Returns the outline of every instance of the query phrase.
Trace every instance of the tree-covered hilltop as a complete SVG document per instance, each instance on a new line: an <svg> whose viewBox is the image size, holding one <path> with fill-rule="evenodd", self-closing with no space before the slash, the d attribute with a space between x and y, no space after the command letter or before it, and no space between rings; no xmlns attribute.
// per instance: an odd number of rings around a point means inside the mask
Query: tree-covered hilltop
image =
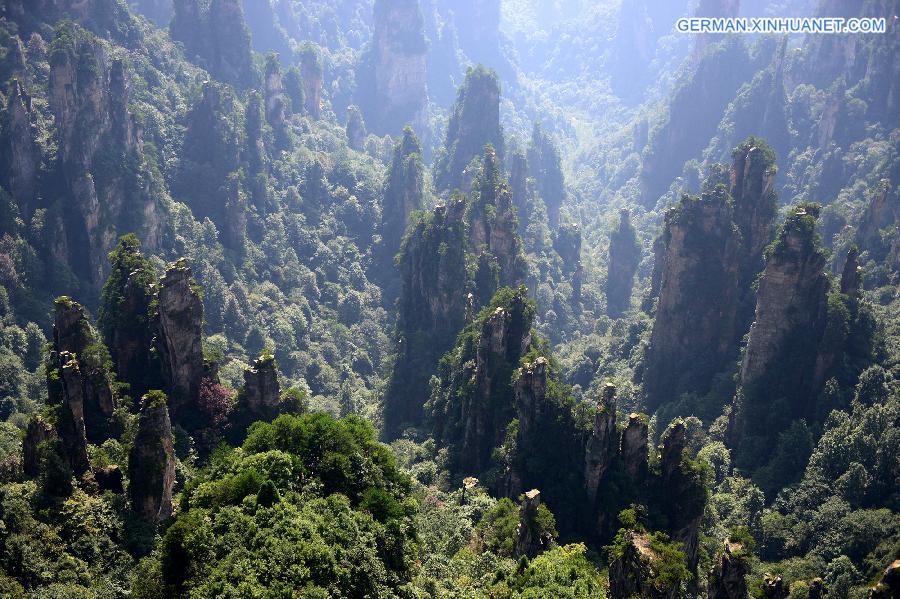
<svg viewBox="0 0 900 599"><path fill-rule="evenodd" d="M900 555L898 399L900 395L900 241L897 0L701 0L4 0L0 2L0 597L343 597L878 598L896 596ZM679 16L885 16L886 34L768 35L680 34L672 28Z"/></svg>

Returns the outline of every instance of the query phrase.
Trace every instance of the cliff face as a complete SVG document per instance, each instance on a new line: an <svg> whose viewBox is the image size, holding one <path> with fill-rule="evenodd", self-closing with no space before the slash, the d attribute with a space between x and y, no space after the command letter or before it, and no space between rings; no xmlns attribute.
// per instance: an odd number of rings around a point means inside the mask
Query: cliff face
<svg viewBox="0 0 900 599"><path fill-rule="evenodd" d="M614 318L619 316L630 307L634 279L641 257L641 247L634 228L630 221L630 212L626 209L621 209L618 228L611 233L608 257L608 272L605 290L607 301L607 314Z"/></svg>
<svg viewBox="0 0 900 599"><path fill-rule="evenodd" d="M128 493L132 509L136 516L147 523L157 524L169 518L172 513L172 495L175 479L175 466L174 443L165 394L156 391L144 396L139 417L138 429L129 458L129 484Z"/></svg>
<svg viewBox="0 0 900 599"><path fill-rule="evenodd" d="M251 39L240 0L212 0L207 3L196 0L173 0L174 13L169 28L172 39L182 42L187 56L196 61L216 78L240 88L250 84L252 77Z"/></svg>
<svg viewBox="0 0 900 599"><path fill-rule="evenodd" d="M348 115L346 127L346 131L349 147L357 151L363 151L368 133L362 114L357 106L351 105L348 109Z"/></svg>
<svg viewBox="0 0 900 599"><path fill-rule="evenodd" d="M525 272L525 263L521 240L517 232L517 217L510 187L503 178L499 159L493 147L486 145L481 170L476 178L467 216L468 224L468 246L470 252L496 265L497 280L495 285L479 286L476 290L482 304L487 303L499 287L517 285L523 281Z"/></svg>
<svg viewBox="0 0 900 599"><path fill-rule="evenodd" d="M406 123L412 124L413 128L420 131L425 131L425 111L428 103L426 64L427 44L424 33L424 21L418 0L376 0L374 7L374 35L373 40L375 93L374 104L377 112L369 119L372 130L378 134L397 134Z"/></svg>
<svg viewBox="0 0 900 599"><path fill-rule="evenodd" d="M50 58L49 103L54 116L61 172L68 197L52 211L59 213L67 240L67 263L79 274L99 288L107 271L106 255L112 248L119 230L135 231L148 247L157 247L162 232L161 209L136 174L141 169L142 155L141 132L129 110L129 78L123 61L118 59L110 61L102 45L85 32L72 25L53 42ZM119 165L110 167L107 163L116 155Z"/></svg>
<svg viewBox="0 0 900 599"><path fill-rule="evenodd" d="M585 460L584 481L589 503L595 504L600 480L611 465L614 458L619 450L619 432L616 428L616 389L614 385L608 384L604 387L601 399L598 403L594 415L592 433L587 443L585 451ZM647 449L644 445L644 455Z"/></svg>
<svg viewBox="0 0 900 599"><path fill-rule="evenodd" d="M684 196L679 205L666 213L665 250L662 259L658 306L646 358L644 389L648 405L652 409L666 400L676 400L685 391L705 392L713 375L723 369L732 358L735 348L735 323L738 299L740 237L733 227L731 209L725 189L721 186L699 198Z"/></svg>
<svg viewBox="0 0 900 599"><path fill-rule="evenodd" d="M276 133L276 137L282 147L285 143L287 110L286 97L284 93L283 79L280 64L277 57L271 57L267 60L264 83L265 103L265 114L266 120Z"/></svg>
<svg viewBox="0 0 900 599"><path fill-rule="evenodd" d="M751 327L740 373L740 390L733 406L729 428L729 437L734 445L744 449L737 454L754 455L756 460L772 452L770 447L766 448L767 441L794 419L812 415L813 400L819 391L813 387L818 346L826 326L826 294L828 290L828 280L824 272L826 261L825 253L820 247L815 228L819 210L817 205L800 205L789 214L766 258L766 264L758 288L755 321ZM777 409L773 409L772 401L777 402Z"/></svg>
<svg viewBox="0 0 900 599"><path fill-rule="evenodd" d="M34 198L37 182L36 178L40 164L41 156L36 141L37 132L34 123L35 116L33 111L31 98L26 92L22 83L17 79L13 81L11 92L7 101L6 114L6 123L8 144L6 148L7 155L4 159L10 193L17 199L24 221L29 222L34 206Z"/></svg>
<svg viewBox="0 0 900 599"><path fill-rule="evenodd" d="M503 140L499 117L500 83L495 72L480 66L468 69L465 80L458 90L456 100L452 108L444 145L436 160L435 167L435 184L438 190L443 191L463 188L463 173L471 160L481 154L486 144L491 144L502 160L503 152Z"/></svg>
<svg viewBox="0 0 900 599"><path fill-rule="evenodd" d="M385 399L385 418L387 430L394 431L404 423L419 423L422 418L422 406L428 396L428 380L442 354L451 348L457 333L464 325L467 289L465 262L466 232L464 217L466 204L461 198L451 199L450 204L437 206L431 214L412 224L400 252L399 264L401 287L398 309L398 358Z"/></svg>
<svg viewBox="0 0 900 599"><path fill-rule="evenodd" d="M629 599L636 596L651 599L675 599L678 595L679 584L672 585L661 591L654 582L656 565L662 558L651 546L650 536L644 532L627 532L621 553L609 566L610 595L611 599Z"/></svg>
<svg viewBox="0 0 900 599"><path fill-rule="evenodd" d="M258 420L270 421L278 415L280 398L280 388L275 361L273 355L265 355L253 361L252 365L243 372L244 384L242 400L244 403L243 408L248 415L251 423Z"/></svg>
<svg viewBox="0 0 900 599"><path fill-rule="evenodd" d="M519 511L519 522L517 527L514 551L515 555L533 558L551 547L553 543L553 538L550 531L542 530L538 522L541 503L541 495L539 489L533 489L524 493L522 502Z"/></svg>
<svg viewBox="0 0 900 599"><path fill-rule="evenodd" d="M323 68L317 51L311 47L305 47L300 54L300 68L305 111L310 117L317 119L321 117L324 79Z"/></svg>
<svg viewBox="0 0 900 599"><path fill-rule="evenodd" d="M777 200L774 188L774 181L776 172L774 151L764 142L751 137L733 150L732 156L733 160L731 170L730 188L734 209L734 221L741 233L742 255L743 285L748 285L763 268L763 251L772 239L777 211Z"/></svg>
<svg viewBox="0 0 900 599"><path fill-rule="evenodd" d="M106 350L89 322L82 306L67 297L57 299L54 323L53 347L48 366L48 389L50 404L60 405L59 434L71 463L77 474L87 469L86 447L88 440L99 444L109 436L110 419L117 406L113 376L108 370Z"/></svg>
<svg viewBox="0 0 900 599"><path fill-rule="evenodd" d="M511 375L531 342L531 326L534 316L534 305L527 297L524 288L502 290L479 316L461 335L456 347L441 363L429 407L434 425L435 440L449 447L454 470L469 473L479 473L489 468L492 450L503 442L507 426L516 413Z"/></svg>
<svg viewBox="0 0 900 599"><path fill-rule="evenodd" d="M40 452L42 443L57 438L56 430L39 415L34 415L29 421L25 436L23 440L23 460L22 464L24 474L31 477L37 476L40 471L41 456Z"/></svg>
<svg viewBox="0 0 900 599"><path fill-rule="evenodd" d="M745 577L749 571L749 565L746 558L743 554L743 546L739 543L726 540L721 554L718 558L710 578L707 597L711 599L744 599L749 596Z"/></svg>
<svg viewBox="0 0 900 599"><path fill-rule="evenodd" d="M170 265L160 281L158 295L158 307L155 319L156 336L155 341L164 388L169 395L172 414L177 422L190 415L198 396L201 379L205 375L201 341L203 314L202 300L193 280L190 265L183 259Z"/></svg>
<svg viewBox="0 0 900 599"><path fill-rule="evenodd" d="M539 124L535 124L532 131L532 136L527 154L528 170L536 181L538 193L541 197L546 207L550 229L555 230L560 224L560 209L566 197L566 193L559 152L552 138Z"/></svg>
<svg viewBox="0 0 900 599"><path fill-rule="evenodd" d="M150 324L150 313L157 279L155 271L148 259L143 256L139 240L131 234L120 239L118 246L110 255L111 272L101 292L101 305L98 316L99 325L109 349L119 379L129 385L129 394L133 397L142 396L154 381L150 357L153 333Z"/></svg>
<svg viewBox="0 0 900 599"><path fill-rule="evenodd" d="M382 237L387 259L391 261L399 250L403 236L408 226L411 213L422 208L424 197L424 168L422 161L420 144L412 129L408 127L404 129L402 138L395 146L392 160L385 185L382 212Z"/></svg>

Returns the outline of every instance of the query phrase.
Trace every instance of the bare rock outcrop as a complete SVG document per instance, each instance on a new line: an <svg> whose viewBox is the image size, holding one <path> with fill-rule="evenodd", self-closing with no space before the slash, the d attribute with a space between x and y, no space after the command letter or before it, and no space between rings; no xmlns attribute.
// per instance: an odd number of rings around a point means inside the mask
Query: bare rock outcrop
<svg viewBox="0 0 900 599"><path fill-rule="evenodd" d="M680 394L686 392L705 393L713 376L735 358L740 251L740 237L733 224L731 207L726 189L721 186L698 197L684 195L679 205L666 213L658 306L646 358L644 389L648 407L655 408L667 400L677 400Z"/></svg>
<svg viewBox="0 0 900 599"><path fill-rule="evenodd" d="M310 117L317 119L321 117L322 111L324 76L323 69L318 51L313 46L307 46L300 53L300 67L305 111Z"/></svg>
<svg viewBox="0 0 900 599"><path fill-rule="evenodd" d="M36 414L30 419L23 442L23 458L22 465L24 474L33 477L38 475L40 468L41 455L40 454L40 446L47 441L57 438L56 430L39 415Z"/></svg>
<svg viewBox="0 0 900 599"><path fill-rule="evenodd" d="M726 539L722 552L718 558L710 577L707 595L708 599L748 599L748 591L746 579L749 569L743 546L739 543Z"/></svg>
<svg viewBox="0 0 900 599"><path fill-rule="evenodd" d="M32 100L25 90L23 84L17 79L13 79L11 92L7 100L6 114L8 133L6 137L9 143L6 149L7 155L3 160L7 172L8 190L17 201L25 221L30 222L36 190L37 176L40 165L41 156L37 141L37 132L34 121L35 117L32 105Z"/></svg>
<svg viewBox="0 0 900 599"><path fill-rule="evenodd" d="M621 209L618 227L610 234L610 243L608 255L608 270L605 291L607 302L607 314L612 317L618 317L630 307L634 278L641 259L641 247L634 228L630 221L630 213L628 209Z"/></svg>
<svg viewBox="0 0 900 599"><path fill-rule="evenodd" d="M197 399L201 380L205 373L201 339L203 316L203 306L200 293L193 279L191 269L185 258L169 265L159 284L157 312L155 316L156 337L154 341L158 356L164 389L168 393L172 416L177 422L188 416Z"/></svg>
<svg viewBox="0 0 900 599"><path fill-rule="evenodd" d="M640 597L650 599L676 599L679 586L678 581L661 590L654 582L656 575L654 564L659 562L661 556L652 548L649 535L644 532L630 531L625 533L624 545L621 549L621 553L609 566L610 595L611 599L629 599L633 597Z"/></svg>
<svg viewBox="0 0 900 599"><path fill-rule="evenodd" d="M884 571L880 580L869 592L869 599L887 599L900 596L900 560L894 560Z"/></svg>
<svg viewBox="0 0 900 599"><path fill-rule="evenodd" d="M426 65L427 43L424 32L424 21L418 0L376 0L374 7L373 64L375 86L375 114L369 119L374 132L381 134L397 134L407 122L420 132L425 130L426 107L428 102Z"/></svg>
<svg viewBox="0 0 900 599"><path fill-rule="evenodd" d="M544 529L539 521L539 508L541 504L541 492L537 489L533 489L524 493L522 502L519 509L519 521L516 532L516 538L514 550L515 555L522 556L534 557L551 547L554 542L552 532Z"/></svg>
<svg viewBox="0 0 900 599"><path fill-rule="evenodd" d="M137 434L129 457L129 480L128 493L132 509L136 516L145 522L155 525L169 518L172 513L172 496L175 480L175 466L174 443L165 394L158 391L150 391L142 400Z"/></svg>
<svg viewBox="0 0 900 599"><path fill-rule="evenodd" d="M585 469L584 478L588 499L591 504L595 502L600 481L612 462L619 449L619 433L616 427L616 387L611 384L606 384L602 392L602 397L598 402L594 416L592 433L587 443L585 451Z"/></svg>
<svg viewBox="0 0 900 599"><path fill-rule="evenodd" d="M251 423L258 420L269 421L273 420L279 413L281 392L275 359L271 353L264 353L249 366L243 373L244 381L243 391L239 400L241 404L237 408L246 415L247 422Z"/></svg>

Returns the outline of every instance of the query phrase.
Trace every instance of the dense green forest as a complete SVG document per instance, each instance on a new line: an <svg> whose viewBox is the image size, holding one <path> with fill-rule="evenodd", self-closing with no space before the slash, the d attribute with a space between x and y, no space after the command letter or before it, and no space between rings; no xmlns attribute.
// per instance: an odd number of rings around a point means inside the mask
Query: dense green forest
<svg viewBox="0 0 900 599"><path fill-rule="evenodd" d="M0 0L0 596L13 598L540 597L767 599L900 597L900 2L896 0L123 0ZM885 34L678 34L675 20L690 17L884 17Z"/></svg>

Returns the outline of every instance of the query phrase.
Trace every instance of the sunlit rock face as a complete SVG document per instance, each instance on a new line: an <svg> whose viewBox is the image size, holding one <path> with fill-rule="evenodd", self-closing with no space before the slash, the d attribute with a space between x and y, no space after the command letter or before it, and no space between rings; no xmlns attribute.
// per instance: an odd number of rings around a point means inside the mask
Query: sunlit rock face
<svg viewBox="0 0 900 599"><path fill-rule="evenodd" d="M421 133L425 130L426 107L428 102L426 64L427 44L424 33L424 21L418 0L377 0L374 9L374 37L373 41L375 90L375 113L370 121L373 132L395 134L399 133L405 124L411 124L414 130Z"/></svg>
<svg viewBox="0 0 900 599"><path fill-rule="evenodd" d="M159 392L153 392L143 397L139 416L137 433L129 457L129 481L128 493L133 513L146 523L157 524L169 518L173 512L172 497L175 480L175 467L174 440L165 395Z"/></svg>

